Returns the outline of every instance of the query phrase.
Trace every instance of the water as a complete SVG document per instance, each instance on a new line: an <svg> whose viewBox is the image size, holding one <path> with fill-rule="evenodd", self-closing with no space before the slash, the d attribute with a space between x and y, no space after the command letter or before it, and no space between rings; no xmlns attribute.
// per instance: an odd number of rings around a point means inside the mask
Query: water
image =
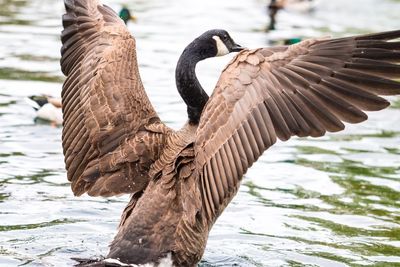
<svg viewBox="0 0 400 267"><path fill-rule="evenodd" d="M275 145L248 172L237 195L212 230L201 266L400 266L400 99L392 98L395 107L371 115L368 123L348 126L346 131L317 139L296 139ZM63 78L59 68L59 48L60 17L63 12L62 1L46 0L0 0L0 266L71 266L73 262L70 258L75 256L86 257L106 254L108 245L115 234L121 212L129 197L105 199L73 196L66 178L61 147L61 128L34 122L35 114L23 99L29 95L43 93L59 95ZM262 32L268 22L265 12L265 1L221 0L119 1L104 1L117 10L125 2L134 10L139 22L128 26L137 39L138 55L142 77L150 98L162 119L177 130L185 121L185 108L175 89L173 73L177 59L186 44L199 34L210 28L226 28L238 43L248 47L266 46L268 41L283 37L341 35L399 28L400 1L378 0L321 0L317 11L312 14L284 12L279 15L276 32L268 34ZM211 92L221 70L231 56L203 61L198 68L198 75L204 87Z"/></svg>

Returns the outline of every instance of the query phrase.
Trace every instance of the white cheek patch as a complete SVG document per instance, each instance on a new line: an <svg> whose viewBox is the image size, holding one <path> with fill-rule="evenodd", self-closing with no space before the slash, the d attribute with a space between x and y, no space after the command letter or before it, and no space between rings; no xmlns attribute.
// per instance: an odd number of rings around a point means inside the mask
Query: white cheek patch
<svg viewBox="0 0 400 267"><path fill-rule="evenodd" d="M225 44L222 41L219 36L213 36L212 38L216 41L217 47L217 55L215 56L223 56L229 53L229 51Z"/></svg>

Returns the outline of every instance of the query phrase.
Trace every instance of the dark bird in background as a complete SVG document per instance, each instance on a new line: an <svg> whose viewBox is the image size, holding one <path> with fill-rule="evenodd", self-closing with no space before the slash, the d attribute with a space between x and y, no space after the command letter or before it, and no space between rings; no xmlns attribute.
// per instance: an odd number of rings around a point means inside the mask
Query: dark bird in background
<svg viewBox="0 0 400 267"><path fill-rule="evenodd" d="M267 11L269 18L270 21L268 27L267 26L267 31L275 30L276 28L277 18L276 18L280 10L286 9L291 10L295 10L299 12L310 12L314 10L315 8L315 1L313 0L271 0L269 4L267 6Z"/></svg>
<svg viewBox="0 0 400 267"><path fill-rule="evenodd" d="M136 22L136 17L132 15L129 9L125 6L123 6L119 13L119 17L123 20L126 25L130 19L131 20L134 22Z"/></svg>
<svg viewBox="0 0 400 267"><path fill-rule="evenodd" d="M140 78L136 56L135 41L118 15L96 0L65 0L66 11L63 20L61 69L67 77L63 85L62 95L64 123L62 139L67 175L75 196L85 194L107 197L126 193L132 196L123 213L117 234L112 242L107 258L96 262L82 260L80 266L119 266L123 264L172 264L176 266L196 266L204 253L209 233L214 223L237 192L242 178L250 166L279 139L285 141L294 136L322 136L327 132L336 132L344 129L344 122L358 123L367 119L366 111L382 110L390 103L378 95L395 95L400 93L400 83L392 79L400 79L400 41L400 30L395 31L333 39L309 39L294 45L269 48L245 49L236 44L225 30L210 30L198 37L185 48L178 62L175 75L177 88L187 106L188 122L176 132L161 121L148 98ZM210 98L200 85L195 72L196 63L204 59L240 51L224 69Z"/></svg>
<svg viewBox="0 0 400 267"><path fill-rule="evenodd" d="M271 1L267 8L268 13L270 20L269 25L267 29L268 31L277 29L276 28L276 16L279 10L283 8L282 6L278 4L277 0L271 0Z"/></svg>

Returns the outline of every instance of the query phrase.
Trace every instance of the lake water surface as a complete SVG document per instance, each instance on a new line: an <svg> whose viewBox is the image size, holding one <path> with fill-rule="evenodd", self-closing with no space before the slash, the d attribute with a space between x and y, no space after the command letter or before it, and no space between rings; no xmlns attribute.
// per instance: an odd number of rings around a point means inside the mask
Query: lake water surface
<svg viewBox="0 0 400 267"><path fill-rule="evenodd" d="M213 228L201 266L400 266L400 98L391 98L393 107L371 115L369 121L360 125L349 125L344 132L328 135L320 139L298 138L279 143L267 151L246 175L239 192ZM61 128L35 121L35 113L25 102L25 96L43 93L59 96L63 79L59 64L61 16L64 11L62 0L0 0L0 266L72 266L74 256L85 257L106 255L109 243L115 235L121 213L128 200L128 196L108 199L73 196L66 178L61 145ZM331 35L336 36L400 28L400 1L380 0L320 0L317 10L312 15L283 11L279 16L276 32L267 34L263 31L268 22L265 10L266 0L172 0L168 1L140 0L134 1L110 0L104 2L117 10L124 4L128 5L138 18L137 24L130 24L129 29L137 39L138 58L145 87L160 116L168 125L177 129L184 124L186 117L185 107L174 86L174 69L181 50L195 37L210 28L223 28L228 30L237 43L250 48L269 45L269 41L284 37L301 36L310 37ZM222 58L206 60L198 65L198 77L210 94L223 66L231 59L231 55Z"/></svg>

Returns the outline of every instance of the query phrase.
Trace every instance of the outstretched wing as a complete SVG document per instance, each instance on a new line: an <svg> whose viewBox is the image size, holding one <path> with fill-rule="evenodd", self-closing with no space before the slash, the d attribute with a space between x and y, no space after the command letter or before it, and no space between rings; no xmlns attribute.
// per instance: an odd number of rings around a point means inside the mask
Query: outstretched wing
<svg viewBox="0 0 400 267"><path fill-rule="evenodd" d="M337 39L307 40L289 47L267 48L243 51L224 70L217 85L202 114L195 144L196 161L205 215L210 220L215 220L237 191L242 176L264 151L274 144L277 139L286 140L293 136L323 136L326 131L335 132L344 129L343 122L358 123L367 119L367 115L362 111L376 111L387 107L390 103L377 95L391 95L400 94L400 83L392 79L400 79L400 42L394 40L400 37L400 30L384 33Z"/></svg>
<svg viewBox="0 0 400 267"><path fill-rule="evenodd" d="M66 14L62 15L64 29L62 33L61 66L63 72L67 77L63 85L62 95L64 124L62 139L68 178L72 183L72 190L77 196L86 192L90 195L110 196L122 193L133 193L143 190L148 181L147 172L151 163L157 158L165 140L165 134L170 130L161 123L144 90L139 74L136 58L135 41L120 18L108 7L101 4L96 0L65 0Z"/></svg>

